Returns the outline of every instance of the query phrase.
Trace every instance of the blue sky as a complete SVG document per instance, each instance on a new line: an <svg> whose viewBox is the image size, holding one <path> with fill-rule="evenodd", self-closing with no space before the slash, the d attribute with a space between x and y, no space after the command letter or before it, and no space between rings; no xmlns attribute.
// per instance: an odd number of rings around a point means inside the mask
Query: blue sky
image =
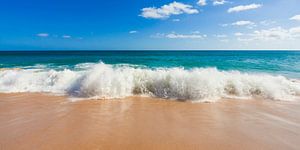
<svg viewBox="0 0 300 150"><path fill-rule="evenodd" d="M138 0L134 1L130 0L116 0L118 1L99 0L3 0L0 6L0 50L144 50L151 49L155 50L166 49L172 50L183 49L203 49L207 50L212 49L300 49L300 0L176 0Z"/></svg>

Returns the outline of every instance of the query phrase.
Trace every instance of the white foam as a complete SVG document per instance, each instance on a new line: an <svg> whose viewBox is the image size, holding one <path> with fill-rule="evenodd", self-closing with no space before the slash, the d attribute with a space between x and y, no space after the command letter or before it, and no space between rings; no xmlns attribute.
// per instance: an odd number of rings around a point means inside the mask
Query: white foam
<svg viewBox="0 0 300 150"><path fill-rule="evenodd" d="M257 97L274 100L283 100L290 101L297 100L300 93L300 83L288 79L282 76L276 76L265 74L249 74L236 71L221 71L214 68L197 68L190 70L186 70L182 68L168 68L152 69L138 68L124 65L114 66L100 63L93 65L89 65L88 69L79 71L65 70L61 71L51 70L6 70L0 71L0 92L12 93L17 92L48 92L56 94L64 94L71 97L84 98L99 98L103 99L116 98L121 98L139 94L162 98L187 100L210 101L215 101L223 98L238 97L242 98L246 97L250 98Z"/></svg>

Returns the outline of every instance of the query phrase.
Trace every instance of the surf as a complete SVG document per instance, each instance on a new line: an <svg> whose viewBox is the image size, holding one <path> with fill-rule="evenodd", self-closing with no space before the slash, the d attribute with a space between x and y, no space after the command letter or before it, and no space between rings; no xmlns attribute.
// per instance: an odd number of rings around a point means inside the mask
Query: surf
<svg viewBox="0 0 300 150"><path fill-rule="evenodd" d="M32 92L43 92L68 96L73 98L100 99L111 99L122 98L130 96L140 95L168 99L197 101L201 102L208 101L217 101L226 98L260 98L272 100L291 101L295 101L299 99L300 91L300 82L278 75L255 73L248 73L237 71L223 71L216 68L197 68L187 69L178 67L170 68L148 68L129 65L111 65L100 62L95 64L78 64L81 69L70 69L56 70L47 68L39 69L4 69L0 71L0 92L7 93Z"/></svg>

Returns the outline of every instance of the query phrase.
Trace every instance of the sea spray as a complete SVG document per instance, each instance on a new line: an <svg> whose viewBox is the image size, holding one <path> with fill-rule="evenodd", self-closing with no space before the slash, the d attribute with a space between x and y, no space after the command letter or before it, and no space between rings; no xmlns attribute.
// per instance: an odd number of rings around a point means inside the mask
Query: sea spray
<svg viewBox="0 0 300 150"><path fill-rule="evenodd" d="M15 70L13 69L0 71L0 92L10 93L21 92L47 92L55 94L63 94L72 97L101 99L122 98L134 95L145 95L162 98L183 100L206 101L215 101L223 98L236 97L246 97L250 98L257 97L274 100L294 101L298 99L300 94L300 83L286 78L282 76L277 76L266 74L258 74L242 73L238 71L221 71L215 68L196 68L192 69L176 68L158 68L154 69L146 68L141 68L124 65L109 65L102 63L98 63L84 69L76 70L71 70L67 69L63 70L39 69L40 70L31 69Z"/></svg>

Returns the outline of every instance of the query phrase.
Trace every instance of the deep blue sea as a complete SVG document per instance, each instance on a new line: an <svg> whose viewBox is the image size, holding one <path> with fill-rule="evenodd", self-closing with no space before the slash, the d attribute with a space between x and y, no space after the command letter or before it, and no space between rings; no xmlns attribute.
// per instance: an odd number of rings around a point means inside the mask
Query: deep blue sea
<svg viewBox="0 0 300 150"><path fill-rule="evenodd" d="M267 99L282 100L293 100L299 97L300 91L300 51L1 51L0 57L0 92L47 92L68 95L72 97L97 98L117 98L140 94L169 99L214 100L231 97L254 97L259 96Z"/></svg>

